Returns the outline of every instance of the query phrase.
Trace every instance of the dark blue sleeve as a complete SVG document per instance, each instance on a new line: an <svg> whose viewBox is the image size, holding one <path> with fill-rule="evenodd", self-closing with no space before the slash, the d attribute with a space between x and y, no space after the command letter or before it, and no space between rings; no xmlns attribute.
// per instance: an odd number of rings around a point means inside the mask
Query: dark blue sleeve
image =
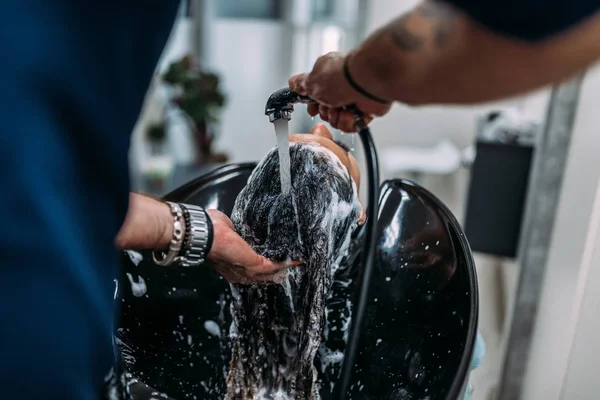
<svg viewBox="0 0 600 400"><path fill-rule="evenodd" d="M529 41L541 40L562 32L576 25L600 10L600 1L594 0L508 0L504 1L496 0L445 0L459 8L472 18L489 29L503 35Z"/></svg>
<svg viewBox="0 0 600 400"><path fill-rule="evenodd" d="M115 0L89 2L77 0L3 0L0 4L0 189L0 392L3 399L54 399L97 400L106 375L114 362L111 331L115 308L113 299L119 256L114 247L114 238L124 219L128 202L128 150L131 132L138 115L155 66L171 30L178 3L174 0Z"/></svg>

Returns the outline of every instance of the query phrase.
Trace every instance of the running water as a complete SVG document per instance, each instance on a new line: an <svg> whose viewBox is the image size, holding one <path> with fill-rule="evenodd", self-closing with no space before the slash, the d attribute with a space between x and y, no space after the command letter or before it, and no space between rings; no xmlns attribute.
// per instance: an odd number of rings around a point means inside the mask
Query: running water
<svg viewBox="0 0 600 400"><path fill-rule="evenodd" d="M294 195L292 191L290 154L289 137L289 121L284 118L274 121L274 125L277 138L277 144L279 160L279 167L281 187L281 191L283 195L290 194L292 207L293 207L296 221L297 235L299 242L302 243L299 221L298 212Z"/></svg>
<svg viewBox="0 0 600 400"><path fill-rule="evenodd" d="M274 121L275 130L277 138L277 144L279 157L281 188L282 194L288 194L291 190L290 154L289 149L289 126L288 128L289 121L283 118Z"/></svg>

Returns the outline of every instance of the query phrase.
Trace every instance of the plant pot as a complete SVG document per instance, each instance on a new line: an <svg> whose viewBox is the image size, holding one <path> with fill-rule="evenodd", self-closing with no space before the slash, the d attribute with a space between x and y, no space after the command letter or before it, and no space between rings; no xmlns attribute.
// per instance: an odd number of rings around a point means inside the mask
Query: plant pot
<svg viewBox="0 0 600 400"><path fill-rule="evenodd" d="M228 159L227 155L222 153L213 153L212 147L214 136L214 127L205 120L204 121L195 121L196 129L193 133L194 137L194 142L196 146L196 151L197 157L196 164L219 163L225 163Z"/></svg>

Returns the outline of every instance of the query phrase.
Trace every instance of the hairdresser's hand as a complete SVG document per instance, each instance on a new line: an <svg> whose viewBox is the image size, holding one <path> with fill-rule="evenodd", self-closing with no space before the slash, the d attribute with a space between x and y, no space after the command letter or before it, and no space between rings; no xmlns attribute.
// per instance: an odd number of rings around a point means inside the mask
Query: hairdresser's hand
<svg viewBox="0 0 600 400"><path fill-rule="evenodd" d="M226 215L215 209L206 211L212 221L214 234L213 243L207 258L213 268L218 272L228 281L232 283L242 283L277 282L283 279L283 271L287 268L298 264L296 263L287 265L275 263L268 259L257 254L235 231L232 223Z"/></svg>
<svg viewBox="0 0 600 400"><path fill-rule="evenodd" d="M300 94L311 97L319 105L309 105L308 111L311 116L320 115L321 119L330 123L333 127L346 132L355 132L353 112L341 108L348 105L356 105L365 115L365 122L370 122L374 116L380 116L386 114L390 108L390 104L384 104L371 100L357 92L348 82L344 74L344 65L345 53L332 52L318 58L311 72L292 76L289 80L289 87Z"/></svg>

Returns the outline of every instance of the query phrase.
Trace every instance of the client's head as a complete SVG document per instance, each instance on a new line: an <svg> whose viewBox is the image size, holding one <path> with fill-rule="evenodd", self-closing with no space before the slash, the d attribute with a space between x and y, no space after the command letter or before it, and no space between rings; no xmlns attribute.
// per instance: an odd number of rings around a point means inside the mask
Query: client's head
<svg viewBox="0 0 600 400"><path fill-rule="evenodd" d="M286 395L292 398L312 399L316 393L316 373L312 364L323 332L325 298L331 286L334 273L347 250L353 228L361 221L362 209L357 196L358 172L355 161L347 151L332 141L331 135L323 125L317 125L311 135L294 135L290 137L291 191L282 195L279 175L279 159L277 149L273 149L259 164L237 199L231 218L238 233L260 254L277 261L293 260L303 262L300 266L288 270L283 284L267 285L231 285L235 300L231 305L234 320L233 355L228 380L228 399L240 399Z"/></svg>
<svg viewBox="0 0 600 400"><path fill-rule="evenodd" d="M276 148L272 149L256 168L246 186L238 196L232 215L234 225L243 238L260 254L276 261L295 260L306 260L308 256L307 252L313 252L314 247L310 242L315 239L321 239L316 234L323 228L322 224L331 222L334 226L354 223L361 220L363 213L358 201L357 192L360 177L354 157L338 143L334 142L330 133L324 125L320 124L315 126L310 134L290 135L290 163L292 191L286 194L282 193L279 166L279 156ZM301 244L307 240L306 246Z"/></svg>

